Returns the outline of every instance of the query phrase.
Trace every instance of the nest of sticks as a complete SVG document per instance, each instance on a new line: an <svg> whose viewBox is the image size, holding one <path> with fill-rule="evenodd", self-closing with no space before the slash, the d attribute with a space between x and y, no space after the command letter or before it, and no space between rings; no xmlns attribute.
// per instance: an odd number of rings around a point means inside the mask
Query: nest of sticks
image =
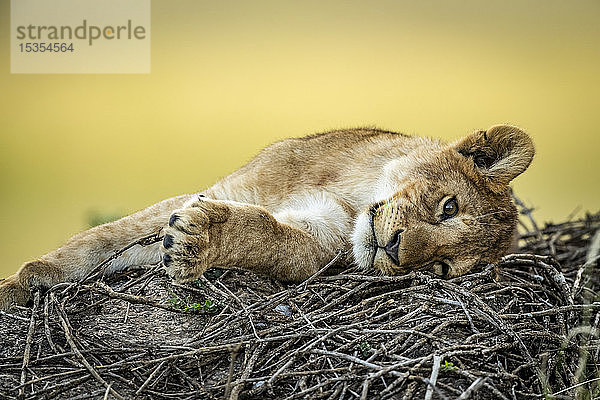
<svg viewBox="0 0 600 400"><path fill-rule="evenodd" d="M598 331L600 316L598 258L600 243L600 213L577 220L538 228L528 210L524 210L520 252L465 276L447 280L422 272L394 277L367 275L351 268L336 274L323 270L299 285L282 283L239 270L210 270L199 281L182 286L171 282L158 265L135 268L113 277L98 279L102 266L82 283L58 285L46 293L36 292L32 307L0 314L0 397L10 399L83 398L197 399L460 399L597 398L600 394L600 342ZM159 238L153 236L131 245L143 245Z"/></svg>

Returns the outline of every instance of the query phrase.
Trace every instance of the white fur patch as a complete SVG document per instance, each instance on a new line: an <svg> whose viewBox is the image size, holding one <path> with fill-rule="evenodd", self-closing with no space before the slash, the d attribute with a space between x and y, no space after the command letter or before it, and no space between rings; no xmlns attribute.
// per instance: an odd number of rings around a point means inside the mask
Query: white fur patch
<svg viewBox="0 0 600 400"><path fill-rule="evenodd" d="M278 222L306 231L315 236L321 245L327 248L335 249L341 246L343 238L348 236L352 228L352 222L350 217L344 209L332 196L322 192L292 197L283 208L272 214Z"/></svg>
<svg viewBox="0 0 600 400"><path fill-rule="evenodd" d="M129 249L110 263L106 270L106 275L109 275L133 265L144 265L153 264L161 261L162 257L160 250L160 242L145 246L135 246Z"/></svg>
<svg viewBox="0 0 600 400"><path fill-rule="evenodd" d="M362 212L357 217L355 221L354 228L351 239L352 241L352 247L354 259L358 266L364 269L370 269L375 250L373 247L373 237L369 213L367 212Z"/></svg>

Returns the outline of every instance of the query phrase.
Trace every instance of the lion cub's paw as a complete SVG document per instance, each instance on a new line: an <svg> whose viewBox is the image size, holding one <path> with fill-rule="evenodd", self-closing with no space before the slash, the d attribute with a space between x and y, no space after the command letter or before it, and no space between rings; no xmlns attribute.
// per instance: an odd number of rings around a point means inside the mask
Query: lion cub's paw
<svg viewBox="0 0 600 400"><path fill-rule="evenodd" d="M21 286L17 279L15 275L14 275L4 280L0 281L0 310L7 310L15 305L25 305L30 297L30 292Z"/></svg>
<svg viewBox="0 0 600 400"><path fill-rule="evenodd" d="M163 262L169 274L179 281L190 281L199 278L215 259L217 249L210 245L217 230L212 229L215 225L224 223L229 217L230 211L228 206L222 202L205 199L201 199L185 208L174 211L170 217L161 248L163 255Z"/></svg>

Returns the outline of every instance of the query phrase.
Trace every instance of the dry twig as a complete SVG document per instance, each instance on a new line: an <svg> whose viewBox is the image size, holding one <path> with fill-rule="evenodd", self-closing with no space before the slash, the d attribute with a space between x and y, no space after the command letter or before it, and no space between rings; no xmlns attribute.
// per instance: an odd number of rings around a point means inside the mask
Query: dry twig
<svg viewBox="0 0 600 400"><path fill-rule="evenodd" d="M192 286L174 284L157 268L134 270L93 283L107 264L99 266L86 282L59 285L52 289L41 307L39 294L32 310L17 309L14 314L0 313L0 397L34 399L62 397L79 399L91 393L96 397L178 399L213 398L242 398L389 399L394 398L515 399L589 395L597 398L600 394L597 367L600 363L600 298L600 276L594 256L590 258L600 226L600 213L577 220L542 227L530 219L531 230L520 236L520 253L505 257L501 262L448 281L426 273L414 272L404 276L369 276L351 268L335 275L327 275L328 266L299 285L284 284L236 269L223 274L208 274ZM157 234L145 238L149 242L159 240Z"/></svg>

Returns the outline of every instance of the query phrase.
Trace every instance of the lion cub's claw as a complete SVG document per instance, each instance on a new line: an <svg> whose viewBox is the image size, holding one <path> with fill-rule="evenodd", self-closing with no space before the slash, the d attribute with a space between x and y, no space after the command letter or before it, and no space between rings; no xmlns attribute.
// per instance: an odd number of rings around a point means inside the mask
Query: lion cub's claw
<svg viewBox="0 0 600 400"><path fill-rule="evenodd" d="M228 207L220 202L201 199L186 208L175 210L169 219L169 225L165 230L165 234L161 248L163 255L162 260L169 274L179 281L188 281L197 279L210 266L210 262L214 260L214 254L209 245L210 240L209 235L210 228L213 224L225 222L228 215Z"/></svg>

